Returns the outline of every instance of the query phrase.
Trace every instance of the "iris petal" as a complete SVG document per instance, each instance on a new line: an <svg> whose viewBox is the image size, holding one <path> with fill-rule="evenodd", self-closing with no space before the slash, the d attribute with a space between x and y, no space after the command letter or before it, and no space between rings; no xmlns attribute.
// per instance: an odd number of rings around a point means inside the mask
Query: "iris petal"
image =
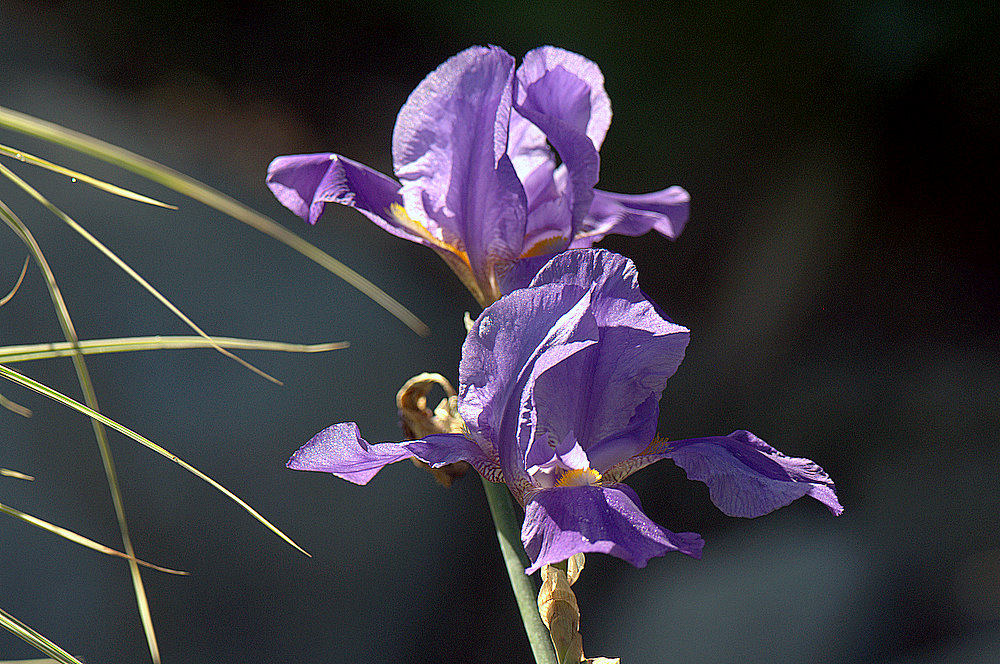
<svg viewBox="0 0 1000 664"><path fill-rule="evenodd" d="M571 228L567 229L567 237L574 236L589 209L594 195L593 190L599 175L599 158L597 150L589 138L573 122L580 122L575 116L580 115L580 111L565 103L568 98L586 98L580 91L572 89L583 86L581 81L561 68L548 72L543 78L525 89L525 98L515 106L518 113L539 128L558 153L563 165L552 173L554 185L562 191L564 203L571 213ZM529 231L535 226L543 226L542 221L531 220ZM568 177L568 185L558 186L561 177Z"/></svg>
<svg viewBox="0 0 1000 664"><path fill-rule="evenodd" d="M555 283L594 288L591 311L600 331L600 341L591 358L574 357L539 378L535 388L546 396L535 398L541 421L561 421L584 441L593 466L601 472L618 462L642 451L654 436L660 394L681 363L689 338L689 331L663 317L641 291L634 264L623 257L603 250L570 251L555 257L536 275L532 284ZM591 363L587 368L579 365L585 358ZM562 385L575 384L575 389L565 390Z"/></svg>
<svg viewBox="0 0 1000 664"><path fill-rule="evenodd" d="M445 260L484 307L506 293L506 277L518 259L589 246L610 232L638 235L652 229L674 238L687 220L687 193L678 187L636 197L594 190L599 174L599 150L611 120L610 102L599 67L583 56L547 45L528 52L515 74L513 58L502 49L492 46L468 48L445 62L418 84L398 114L392 141L393 166L399 182L368 167L332 153L277 157L268 168L267 184L282 203L310 223L315 223L330 202L351 206L394 235L431 247ZM516 270L519 279L525 274L529 261Z"/></svg>
<svg viewBox="0 0 1000 664"><path fill-rule="evenodd" d="M588 247L610 233L639 237L652 229L671 239L676 239L682 231L688 219L689 213L690 195L681 187L673 186L657 192L635 195L611 193L595 189L590 208L571 246L578 248Z"/></svg>
<svg viewBox="0 0 1000 664"><path fill-rule="evenodd" d="M568 251L551 259L528 288L512 292L484 311L466 339L460 371L460 413L472 430L495 443L507 478L523 477L532 446L563 440L572 430L599 472L643 450L655 432L658 397L683 358L689 331L663 318L639 289L634 265L624 257L602 250Z"/></svg>
<svg viewBox="0 0 1000 664"><path fill-rule="evenodd" d="M667 452L659 454L661 458L668 457L685 470L689 479L701 481L708 485L711 499L727 516L756 517L787 505L799 498L808 495L823 503L835 515L841 514L843 509L836 496L834 484L827 473L811 460L786 456L750 432L737 430L728 436L722 436L671 441Z"/></svg>
<svg viewBox="0 0 1000 664"><path fill-rule="evenodd" d="M513 262L520 254L525 232L526 204L523 189L506 152L515 60L500 48L471 47L448 60L424 79L412 93L398 115L393 137L394 171L402 183L401 194L408 214L445 242L466 251L472 271L485 292L499 296L495 286L495 264Z"/></svg>
<svg viewBox="0 0 1000 664"><path fill-rule="evenodd" d="M597 338L596 326L578 289L567 289L554 285L516 291L484 310L470 331L463 346L460 368L459 413L473 432L492 442L496 447L508 485L527 478L525 459L530 442L534 439L533 422L520 417L523 398L530 394L529 384L535 374L594 343Z"/></svg>
<svg viewBox="0 0 1000 664"><path fill-rule="evenodd" d="M278 157L268 166L267 185L282 204L310 223L315 224L323 212L327 203L338 203L358 210L384 229L400 237L424 244L429 244L425 239L402 223L392 211L393 207L402 204L398 183L393 179L357 162L333 153L319 153Z"/></svg>
<svg viewBox="0 0 1000 664"><path fill-rule="evenodd" d="M673 551L679 551L700 559L703 539L695 533L674 533L656 524L643 514L632 491L623 484L610 487L581 486L544 489L534 494L526 505L521 538L532 565L526 571L529 575L546 564L559 563L577 553L599 552L619 557L638 567L644 567L649 559Z"/></svg>
<svg viewBox="0 0 1000 664"><path fill-rule="evenodd" d="M486 453L481 446L462 435L456 434L436 434L427 436L423 440L401 442L417 458L435 468L463 461L468 462L485 478L494 482L503 482L497 459Z"/></svg>
<svg viewBox="0 0 1000 664"><path fill-rule="evenodd" d="M287 467L297 470L307 470L327 472L357 484L366 485L384 466L414 456L404 446L398 443L369 444L360 436L360 432L355 422L348 422L333 425L317 434L308 442L295 452L287 463Z"/></svg>
<svg viewBox="0 0 1000 664"><path fill-rule="evenodd" d="M587 97L586 103L587 113L563 114L567 119L572 119L575 126L588 136L596 149L600 149L611 122L612 114L610 100L605 90L603 76L598 65L581 55L552 46L543 46L532 50L525 55L517 73L518 80L525 86L530 85L558 67L571 74L585 85ZM564 106L583 110L583 106L580 99L572 99L568 102L559 102Z"/></svg>
<svg viewBox="0 0 1000 664"><path fill-rule="evenodd" d="M293 454L287 464L290 469L327 472L357 484L365 485L385 466L398 461L413 457L435 468L466 460L484 476L492 481L500 481L499 469L496 461L473 442L458 434L435 434L416 441L370 444L361 437L356 423L348 422L333 425L320 432Z"/></svg>

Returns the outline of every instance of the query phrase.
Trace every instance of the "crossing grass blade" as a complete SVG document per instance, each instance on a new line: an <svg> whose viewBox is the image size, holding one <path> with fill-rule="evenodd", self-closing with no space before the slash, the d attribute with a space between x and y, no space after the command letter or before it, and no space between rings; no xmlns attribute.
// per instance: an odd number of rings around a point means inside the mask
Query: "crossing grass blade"
<svg viewBox="0 0 1000 664"><path fill-rule="evenodd" d="M88 416L92 419L123 434L175 463L204 481L239 505L259 522L302 553L309 556L307 552L245 502L223 486L193 466L159 445L89 407L76 401L65 395L3 365L0 365L0 376Z"/></svg>
<svg viewBox="0 0 1000 664"><path fill-rule="evenodd" d="M142 566L162 572L177 575L188 575L188 572L163 567L139 559L98 543L70 530L60 527L4 504L0 502L0 512L75 543L103 554L131 560Z"/></svg>
<svg viewBox="0 0 1000 664"><path fill-rule="evenodd" d="M0 217L23 243L41 270L58 321L66 341L72 344L78 343L79 339L64 299L49 265L40 247L30 231L4 202L0 199ZM104 469L125 553L132 558L136 557L129 532L116 468L105 428L99 421L91 419L91 423ZM128 564L138 611L153 664L161 664L161 659L148 601L138 564L130 559ZM99 410L96 393L91 377L82 353L77 352L72 357L75 373L88 407L95 412Z"/></svg>
<svg viewBox="0 0 1000 664"><path fill-rule="evenodd" d="M176 210L177 207L103 181L83 173L67 168L44 159L27 153L21 150L0 144L0 153L22 162L31 164L69 177L74 181L84 183L104 191L130 200L168 209Z"/></svg>
<svg viewBox="0 0 1000 664"><path fill-rule="evenodd" d="M358 273L269 218L217 190L182 173L125 149L47 121L0 106L0 127L42 139L96 158L137 174L215 209L268 235L303 255L344 280L366 295L421 336L429 336L429 327L400 303Z"/></svg>
<svg viewBox="0 0 1000 664"><path fill-rule="evenodd" d="M156 335L152 336L86 340L81 340L75 344L66 342L31 344L0 347L0 363L14 363L23 361L69 357L78 351L85 355L156 350L210 348L216 345L226 348L297 353L317 353L349 348L349 342L332 342L317 344L304 344L226 337L213 337L209 340L194 336L166 336Z"/></svg>
<svg viewBox="0 0 1000 664"><path fill-rule="evenodd" d="M0 163L0 174L7 178L35 199L58 218L79 234L121 269L196 333L207 340L212 338L139 274L84 228L29 184ZM280 381L229 351L212 342L213 348L266 379L280 385ZM4 205L5 217L16 217L11 210Z"/></svg>

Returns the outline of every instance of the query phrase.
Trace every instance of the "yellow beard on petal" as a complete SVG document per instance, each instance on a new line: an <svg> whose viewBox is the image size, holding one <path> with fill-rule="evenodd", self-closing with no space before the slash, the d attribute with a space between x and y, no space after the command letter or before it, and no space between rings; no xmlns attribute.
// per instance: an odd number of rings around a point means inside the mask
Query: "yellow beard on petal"
<svg viewBox="0 0 1000 664"><path fill-rule="evenodd" d="M576 469L568 471L562 475L555 485L557 487L580 486L597 486L600 482L602 478L601 474L592 469Z"/></svg>
<svg viewBox="0 0 1000 664"><path fill-rule="evenodd" d="M667 452L670 447L670 442L666 439L656 435L647 448L637 455L637 457L654 454L659 454Z"/></svg>

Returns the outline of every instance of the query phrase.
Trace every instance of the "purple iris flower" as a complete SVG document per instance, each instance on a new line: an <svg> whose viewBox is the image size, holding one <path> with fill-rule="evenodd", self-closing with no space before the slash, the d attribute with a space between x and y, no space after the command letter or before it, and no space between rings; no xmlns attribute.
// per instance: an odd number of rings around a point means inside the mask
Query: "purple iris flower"
<svg viewBox="0 0 1000 664"><path fill-rule="evenodd" d="M353 207L390 233L432 248L450 265L483 307L531 279L521 271L518 281L503 281L510 267L520 259L554 254L569 248L588 247L609 233L639 235L653 229L673 239L681 232L688 216L689 194L678 186L642 195L615 194L595 189L599 173L599 150L611 121L610 103L598 65L577 54L546 45L529 52L515 73L515 60L500 47L472 47L447 60L420 83L399 112L392 139L393 168L398 181L338 154L326 153L277 157L268 168L267 183L280 202L310 223L315 223L329 201Z"/></svg>
<svg viewBox="0 0 1000 664"><path fill-rule="evenodd" d="M704 541L697 533L674 533L654 523L641 510L638 497L622 480L639 469L667 457L685 470L689 478L707 483L712 501L729 516L757 517L809 494L838 515L842 512L831 478L811 460L787 457L749 432L667 442L655 438L661 392L683 359L689 331L663 317L638 287L635 267L629 260L601 249L571 250L549 260L528 287L511 292L482 312L465 339L460 366L459 412L466 425L467 433L431 435L416 441L370 444L361 438L356 423L337 424L321 432L294 454L287 465L294 469L324 471L364 485L385 465L412 456L434 467L465 460L490 481L504 482L526 510L521 539L531 561L528 573L581 552L607 552L642 568L651 557L677 550L699 558Z"/></svg>

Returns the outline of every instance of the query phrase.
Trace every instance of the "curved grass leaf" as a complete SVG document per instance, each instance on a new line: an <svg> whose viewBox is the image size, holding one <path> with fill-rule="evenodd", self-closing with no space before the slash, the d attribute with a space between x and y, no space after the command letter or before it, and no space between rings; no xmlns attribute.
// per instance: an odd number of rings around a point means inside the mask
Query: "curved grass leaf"
<svg viewBox="0 0 1000 664"><path fill-rule="evenodd" d="M349 342L333 342L318 344L299 344L227 337L213 337L209 340L194 336L155 336L84 340L75 343L63 342L34 344L0 347L0 362L11 363L23 361L73 356L77 351L85 355L153 350L176 349L210 348L217 345L227 348L297 353L315 353L332 351L349 347Z"/></svg>
<svg viewBox="0 0 1000 664"><path fill-rule="evenodd" d="M11 507L0 502L0 513L6 514L75 543L103 554L119 557L133 561L142 566L169 574L180 575L188 575L188 572L168 568L149 563L96 542L67 529L55 525Z"/></svg>
<svg viewBox="0 0 1000 664"><path fill-rule="evenodd" d="M308 553L244 501L216 481L159 445L96 411L66 396L61 393L7 367L0 364L0 376L49 398L59 403L84 414L96 421L123 434L177 464L204 481L238 504L259 522L285 541L308 557Z"/></svg>
<svg viewBox="0 0 1000 664"><path fill-rule="evenodd" d="M20 472L5 468L0 468L0 476L8 477L16 479L20 479L28 481L33 481L35 478L29 475Z"/></svg>
<svg viewBox="0 0 1000 664"><path fill-rule="evenodd" d="M32 411L28 408L9 399L0 393L0 407L8 410L23 417L28 418L32 417Z"/></svg>
<svg viewBox="0 0 1000 664"><path fill-rule="evenodd" d="M28 265L30 261L30 256L26 256L19 276L15 284L9 292L2 298L0 298L0 306L4 305L12 299L20 287L26 274Z"/></svg>
<svg viewBox="0 0 1000 664"><path fill-rule="evenodd" d="M95 247L201 337L210 340L210 336L125 262L68 215L52 203L33 187L0 163L0 174L6 177L40 203ZM266 379L280 385L280 381L229 351L213 343L213 348ZM7 220L23 226L10 209L0 201L0 211Z"/></svg>
<svg viewBox="0 0 1000 664"><path fill-rule="evenodd" d="M0 625L51 658L63 664L84 664L80 660L74 657L62 648L4 610L0 608Z"/></svg>
<svg viewBox="0 0 1000 664"><path fill-rule="evenodd" d="M293 249L349 283L388 311L421 336L428 336L430 331L427 325L397 301L358 273L267 217L209 186L166 166L127 150L73 130L0 106L0 126L75 150L130 171L211 207L266 234Z"/></svg>
<svg viewBox="0 0 1000 664"><path fill-rule="evenodd" d="M69 177L74 181L78 181L115 195L131 200L169 209L177 210L177 207L100 180L88 175L67 168L17 149L0 144L0 153L11 157L19 161L37 166Z"/></svg>
<svg viewBox="0 0 1000 664"><path fill-rule="evenodd" d="M0 214L6 223L22 241L38 265L43 277L52 302L55 314L67 342L75 344L79 339L64 299L49 265L39 245L29 230L5 203L0 199ZM116 468L105 428L99 421L91 420L92 429L95 436L117 520L124 550L129 556L135 557L124 509L124 505ZM161 659L150 610L139 566L134 560L129 560L128 564L138 611L153 664L160 664ZM87 405L95 411L99 410L96 393L91 377L82 353L77 352L71 357L75 372Z"/></svg>

